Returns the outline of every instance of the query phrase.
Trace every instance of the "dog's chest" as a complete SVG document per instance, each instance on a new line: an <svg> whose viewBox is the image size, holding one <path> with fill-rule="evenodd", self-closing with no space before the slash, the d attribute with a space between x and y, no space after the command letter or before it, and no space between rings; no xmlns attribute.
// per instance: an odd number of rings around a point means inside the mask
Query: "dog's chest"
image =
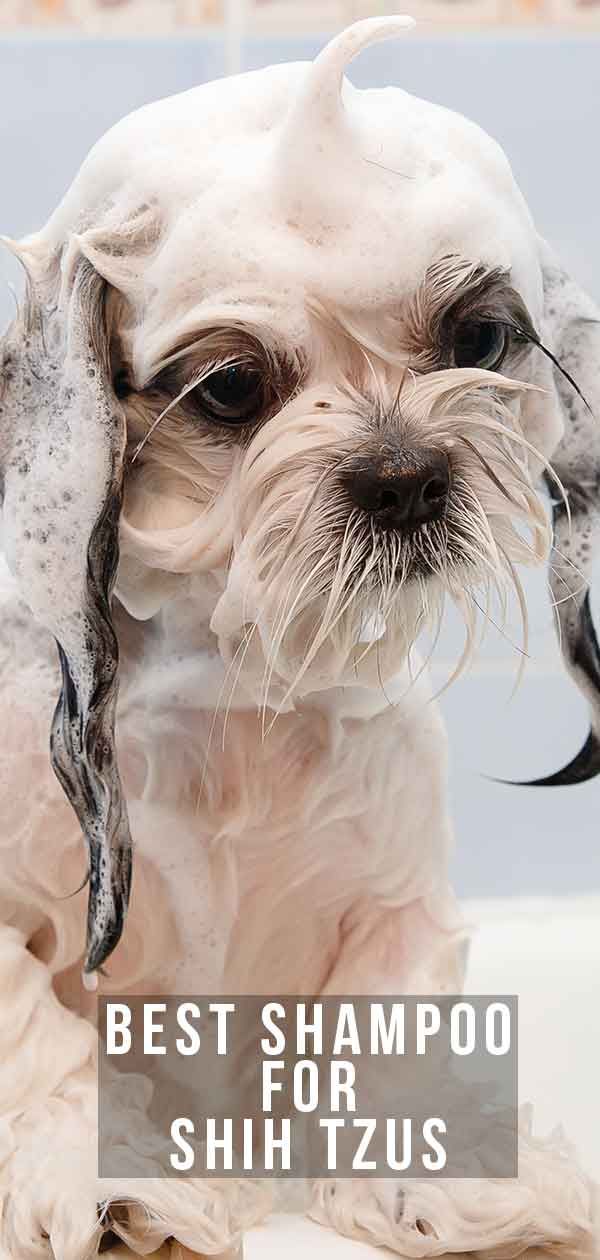
<svg viewBox="0 0 600 1260"><path fill-rule="evenodd" d="M174 812L172 834L179 830L179 843L155 846L153 859L167 868L172 897L180 906L185 895L186 980L205 972L206 914L214 916L222 945L215 987L234 992L320 990L338 951L348 917L359 904L392 898L407 904L427 891L440 860L439 812L442 808L443 740L435 711L416 697L398 708L347 701L331 696L326 704L307 704L274 720L249 711L222 713L166 707L150 738L146 732L145 763L149 774L142 794ZM202 889L212 879L215 890L207 901Z"/></svg>

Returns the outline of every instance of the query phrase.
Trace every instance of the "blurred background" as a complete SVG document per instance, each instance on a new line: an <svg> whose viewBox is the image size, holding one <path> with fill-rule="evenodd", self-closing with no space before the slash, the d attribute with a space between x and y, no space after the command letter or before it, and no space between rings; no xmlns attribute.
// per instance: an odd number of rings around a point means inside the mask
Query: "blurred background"
<svg viewBox="0 0 600 1260"><path fill-rule="evenodd" d="M7 26L38 25L58 26L71 24L101 32L129 29L133 31L164 30L191 27L217 27L234 18L260 30L311 29L352 21L359 17L383 14L398 11L392 0L2 0L0 20ZM504 25L517 22L593 23L600 6L597 0L414 0L410 12L431 24L467 26L475 24Z"/></svg>
<svg viewBox="0 0 600 1260"><path fill-rule="evenodd" d="M407 38L371 49L353 64L350 76L359 87L393 83L469 115L502 142L539 226L583 284L600 299L600 163L596 154L600 101L600 0L408 0L401 6L381 0L0 0L0 231L17 237L41 225L67 188L87 150L112 123L137 106L232 71L314 56L328 34L352 19L404 9L420 19L417 31ZM569 759L584 740L587 728L585 706L565 676L559 660L544 573L526 579L532 627L524 679L515 696L511 694L522 652L518 616L511 611L504 631L490 625L473 668L442 698L450 732L451 781L458 842L453 874L460 895L547 894L600 889L600 781L568 789L509 788L489 781L485 775L522 779L553 771ZM433 662L434 685L442 687L461 651L462 631L450 611ZM6 251L0 251L0 328L15 308L9 285L20 286L17 268Z"/></svg>

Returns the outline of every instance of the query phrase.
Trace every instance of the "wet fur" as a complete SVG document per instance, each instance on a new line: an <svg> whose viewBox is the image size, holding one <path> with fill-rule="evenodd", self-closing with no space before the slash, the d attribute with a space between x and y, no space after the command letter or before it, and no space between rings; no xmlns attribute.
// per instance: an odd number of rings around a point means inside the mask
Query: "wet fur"
<svg viewBox="0 0 600 1260"><path fill-rule="evenodd" d="M123 299L108 290L105 324L114 392L128 435L118 604L157 603L145 622L115 606L115 622L122 660L118 728L119 760L136 843L135 879L128 927L109 964L111 992L444 992L461 987L465 933L449 885L444 741L440 718L411 654L416 634L449 595L460 603L471 642L478 589L515 583L515 563L541 560L549 539L531 468L543 466L520 429L523 382L441 366L420 373L365 328L350 332L348 312L314 312L312 344L295 360L277 354L256 329L242 331L267 358L283 394L276 412L240 443L208 430L186 394L164 416L164 364L141 380L128 353ZM45 740L59 680L49 638L27 629L10 583L5 584L3 703L11 735L3 796L0 979L12 1002L2 1030L2 1110L13 1151L1 1174L3 1248L9 1257L38 1258L50 1244L61 1260L88 1260L108 1226L140 1249L172 1236L201 1253L222 1253L270 1209L266 1191L252 1182L193 1182L97 1183L95 1171L94 999L80 988L85 892L67 898L87 874L78 827L50 774ZM335 1184L314 1187L312 1211L325 1224L418 1258L465 1250L506 1259L537 1243L584 1254L591 1244L591 1190L561 1138L546 1143L532 1136L524 1116L519 1182ZM453 501L441 528L413 538L383 539L350 509L339 470L366 448L418 440L443 445L453 461ZM107 612L114 554L105 535L105 560L92 567L98 605ZM184 377L199 380L208 337L198 334ZM221 361L232 347L211 327L208 359ZM374 616L386 622L383 635L371 643L363 627ZM515 521L532 531L527 545Z"/></svg>

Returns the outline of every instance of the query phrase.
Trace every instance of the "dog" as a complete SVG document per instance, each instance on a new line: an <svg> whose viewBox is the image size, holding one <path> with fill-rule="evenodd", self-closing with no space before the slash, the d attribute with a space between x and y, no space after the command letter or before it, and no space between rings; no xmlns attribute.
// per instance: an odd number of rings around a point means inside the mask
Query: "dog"
<svg viewBox="0 0 600 1260"><path fill-rule="evenodd" d="M343 72L364 46L406 33L410 18L361 21L331 41L312 64L278 66L207 85L135 112L99 141L44 230L17 243L5 241L26 268L26 297L0 351L0 455L6 571L2 587L4 788L1 799L0 968L5 1004L0 1075L2 1256L85 1260L117 1235L142 1255L171 1238L201 1254L225 1254L270 1207L264 1186L244 1180L97 1182L95 989L107 963L110 993L448 994L461 989L466 931L449 884L445 735L415 644L422 630L436 627L448 598L464 615L468 653L482 599L513 590L526 616L517 567L547 558L567 668L590 702L591 731L583 751L545 784L580 782L600 771L600 657L589 608L590 547L600 483L598 312L541 242L501 149L472 122L395 89L357 91ZM331 1181L313 1186L310 1212L339 1231L415 1257L461 1252L511 1258L536 1245L580 1257L594 1247L592 1188L560 1139L540 1140L522 1126L518 1181ZM541 491L545 480L554 504L550 526Z"/></svg>

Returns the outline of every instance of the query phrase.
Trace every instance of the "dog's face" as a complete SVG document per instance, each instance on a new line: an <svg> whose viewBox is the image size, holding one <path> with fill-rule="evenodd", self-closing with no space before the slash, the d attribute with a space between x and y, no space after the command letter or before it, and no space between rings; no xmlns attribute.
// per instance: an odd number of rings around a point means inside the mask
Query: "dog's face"
<svg viewBox="0 0 600 1260"><path fill-rule="evenodd" d="M519 421L523 388L518 378L531 354L532 319L507 273L450 255L432 263L414 291L382 308L379 302L340 307L323 286L266 309L248 297L235 308L208 297L204 318L198 316L189 343L174 344L148 384L137 389L124 374L121 384L132 464L126 480L123 532L124 563L117 591L135 615L149 615L163 599L173 599L173 573L213 575L215 598L211 624L234 681L261 703L288 705L294 697L342 682L381 686L400 666L422 627L439 613L445 593L461 605L469 628L488 587L518 581L514 565L541 559L547 544L546 519L532 480L532 458ZM127 588L134 560L138 581ZM167 572L163 587L155 566Z"/></svg>
<svg viewBox="0 0 600 1260"><path fill-rule="evenodd" d="M539 561L547 547L547 526L536 482L562 433L563 416L548 360L539 349L544 313L540 248L530 217L499 148L473 124L398 91L357 92L343 80L344 65L363 45L401 30L403 18L361 23L331 43L313 66L279 67L206 87L138 112L102 140L44 231L16 247L31 279L26 312L4 342L2 455L8 556L30 606L60 642L65 685L54 733L54 765L82 820L92 856L88 969L98 966L120 935L129 879L129 839L112 738L117 656L108 603L117 567L117 522L120 516L121 555L116 594L135 617L149 618L184 594L209 623L227 670L226 702L237 682L254 701L282 709L304 694L348 682L384 687L448 594L461 606L468 630L486 592L518 581L514 565Z"/></svg>
<svg viewBox="0 0 600 1260"><path fill-rule="evenodd" d="M223 699L233 691L279 708L297 696L342 682L381 684L398 669L423 625L438 615L446 593L460 603L469 628L488 587L515 581L514 563L540 559L547 541L545 519L532 483L539 470L523 438L522 415L528 411L528 441L551 450L559 427L551 407L533 436L539 404L517 381L548 383L546 363L531 345L543 301L537 239L503 154L475 126L396 91L361 93L339 83L343 63L358 46L352 30L312 67L282 67L213 87L191 130L190 99L180 98L155 120L161 158L143 210L131 217L126 258L96 231L87 254L122 297L115 319L123 360L117 384L127 420L128 451L119 596L135 616L149 616L178 589L172 574L213 574L213 600L205 604L229 673ZM120 141L124 153L139 152L139 121ZM211 145L197 131L210 115ZM158 190L170 154L167 189Z"/></svg>

